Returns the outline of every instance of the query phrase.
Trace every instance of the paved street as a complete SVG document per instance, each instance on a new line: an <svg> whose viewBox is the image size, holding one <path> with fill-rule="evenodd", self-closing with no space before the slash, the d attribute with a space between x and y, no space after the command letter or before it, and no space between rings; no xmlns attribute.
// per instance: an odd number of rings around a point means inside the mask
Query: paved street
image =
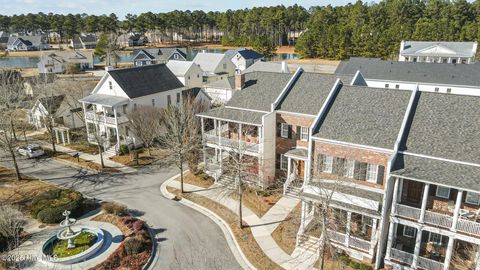
<svg viewBox="0 0 480 270"><path fill-rule="evenodd" d="M134 174L109 176L89 175L81 170L67 166L51 159L29 160L21 159L20 164L22 173L50 181L63 186L76 189L82 192L86 195L104 200L112 200L125 204L130 208L136 210L141 218L147 221L151 228L155 231L159 249L159 257L155 265L154 269L241 269L227 244L221 229L210 219L194 210L161 196L159 189L160 185L171 176L178 174L174 167L163 168L159 166L152 168L142 169ZM11 166L10 162L4 161L9 158L2 154L0 158L0 165Z"/></svg>

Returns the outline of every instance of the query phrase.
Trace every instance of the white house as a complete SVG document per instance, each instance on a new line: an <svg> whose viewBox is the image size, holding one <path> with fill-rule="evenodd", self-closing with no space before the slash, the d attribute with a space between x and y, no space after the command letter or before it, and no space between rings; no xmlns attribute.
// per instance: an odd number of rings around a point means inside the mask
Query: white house
<svg viewBox="0 0 480 270"><path fill-rule="evenodd" d="M133 56L132 60L133 60L135 66L141 66L153 64L164 64L171 60L186 61L186 50L183 48L146 48L144 49L134 50L132 54Z"/></svg>
<svg viewBox="0 0 480 270"><path fill-rule="evenodd" d="M83 104L88 137L89 142L93 143L97 143L97 134L101 137L104 148L110 154L114 154L119 148L120 144L137 144L141 143L135 136L134 131L129 130L127 114L140 106L150 106L164 108L168 106L175 106L181 104L186 88L168 68L165 64L160 64L122 69L114 69L107 68L107 71L90 95L85 97L80 100ZM197 100L202 99L209 100L208 96L201 93Z"/></svg>
<svg viewBox="0 0 480 270"><path fill-rule="evenodd" d="M199 66L190 61L171 60L167 62L167 66L180 81L187 87L201 87L203 84L203 72Z"/></svg>
<svg viewBox="0 0 480 270"><path fill-rule="evenodd" d="M38 36L27 36L9 37L7 45L7 50L12 51L26 51L45 50L49 48L49 46L47 40L44 36L36 35Z"/></svg>
<svg viewBox="0 0 480 270"><path fill-rule="evenodd" d="M31 110L28 113L28 122L33 125L38 129L46 128L44 121L45 117L51 117L56 125L63 126L69 128L79 128L85 126L85 124L81 116L82 107L75 107L76 102L68 99L70 98L63 95L56 95L58 96L45 97L39 98L35 103Z"/></svg>
<svg viewBox="0 0 480 270"><path fill-rule="evenodd" d="M471 64L475 62L475 56L477 48L477 42L446 42L442 41L438 42L434 41L403 41L402 39L400 46L399 61L414 62L443 63Z"/></svg>
<svg viewBox="0 0 480 270"><path fill-rule="evenodd" d="M219 80L223 80L235 74L235 66L231 60L229 59L227 55L218 53L213 53L199 52L192 61L199 66L203 71L203 81L207 83Z"/></svg>
<svg viewBox="0 0 480 270"><path fill-rule="evenodd" d="M244 48L240 48L238 49L234 49L226 51L225 54L229 57L236 67L237 70L243 71L255 63L255 62L260 61L264 59L264 56L256 51Z"/></svg>
<svg viewBox="0 0 480 270"><path fill-rule="evenodd" d="M92 69L94 68L93 57L93 53L88 51L65 51L59 52L49 53L42 55L38 64L37 64L40 74L49 73L64 73L67 69L67 65L77 65L81 71Z"/></svg>
<svg viewBox="0 0 480 270"><path fill-rule="evenodd" d="M69 43L70 48L77 49L92 49L96 48L97 40L96 36L92 34L88 34L90 35L82 35L76 36L72 39L70 41L70 45Z"/></svg>

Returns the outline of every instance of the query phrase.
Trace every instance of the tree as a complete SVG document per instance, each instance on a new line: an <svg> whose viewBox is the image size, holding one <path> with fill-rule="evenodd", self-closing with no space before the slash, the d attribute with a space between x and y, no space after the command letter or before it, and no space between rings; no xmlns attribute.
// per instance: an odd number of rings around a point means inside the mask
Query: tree
<svg viewBox="0 0 480 270"><path fill-rule="evenodd" d="M109 66L110 65L115 65L117 64L118 56L117 51L120 49L117 41L118 37L117 34L113 33L108 34L105 32L103 32L100 37L97 43L97 45L95 49L95 54L99 56L104 62L105 60L105 65Z"/></svg>
<svg viewBox="0 0 480 270"><path fill-rule="evenodd" d="M159 107L145 106L141 106L133 111L127 114L128 119L130 128L136 136L142 141L144 145L148 150L149 155L151 155L151 148L161 132L161 127L162 111Z"/></svg>
<svg viewBox="0 0 480 270"><path fill-rule="evenodd" d="M6 242L6 246L7 250L12 250L20 245L21 232L26 224L26 220L22 213L15 207L11 205L6 204L2 204L0 207L0 238L3 238Z"/></svg>
<svg viewBox="0 0 480 270"><path fill-rule="evenodd" d="M49 135L53 153L56 153L55 129L57 125L58 120L55 115L58 109L65 98L65 95L59 94L62 90L58 89L58 85L53 82L51 84L46 80L38 79L36 80L34 88L39 97L38 100L38 110L41 114L41 123L45 128Z"/></svg>
<svg viewBox="0 0 480 270"><path fill-rule="evenodd" d="M260 36L262 37L257 37L253 45L253 49L264 55L266 57L271 57L275 54L276 48L273 41L271 37L265 36Z"/></svg>

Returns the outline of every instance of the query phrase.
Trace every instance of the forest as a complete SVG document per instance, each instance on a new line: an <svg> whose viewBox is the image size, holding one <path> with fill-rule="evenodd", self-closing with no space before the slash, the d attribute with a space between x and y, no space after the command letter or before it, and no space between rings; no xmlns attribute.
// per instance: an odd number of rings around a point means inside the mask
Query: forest
<svg viewBox="0 0 480 270"><path fill-rule="evenodd" d="M277 46L294 44L297 53L306 58L347 59L352 56L392 58L398 53L400 40L459 41L475 41L480 35L480 0L469 3L465 0L385 0L369 3L360 1L342 6L314 6L307 9L298 5L288 6L256 7L251 9L229 10L224 12L186 11L177 10L163 13L148 12L137 15L128 14L122 21L115 15L60 14L44 13L7 16L0 15L0 31L57 33L65 40L83 32L94 33L104 32L111 33L135 32L140 33L153 32L172 39L174 35L182 35L185 40L204 42L220 42L224 45L245 46L253 46L257 44Z"/></svg>

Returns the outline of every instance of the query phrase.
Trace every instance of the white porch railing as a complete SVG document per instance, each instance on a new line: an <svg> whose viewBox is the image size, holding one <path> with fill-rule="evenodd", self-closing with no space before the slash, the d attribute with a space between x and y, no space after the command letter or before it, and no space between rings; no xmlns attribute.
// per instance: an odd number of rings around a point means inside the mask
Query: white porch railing
<svg viewBox="0 0 480 270"><path fill-rule="evenodd" d="M349 246L352 247L368 252L369 251L371 246L371 242L366 240L351 236L349 238Z"/></svg>
<svg viewBox="0 0 480 270"><path fill-rule="evenodd" d="M215 135L215 130L210 130L212 131L204 132L203 137L205 142L218 145L239 149L243 151L248 152L258 153L259 151L259 144L257 143L247 142L243 140L239 141L237 137L237 139L231 139L220 136L219 137L216 133Z"/></svg>
<svg viewBox="0 0 480 270"><path fill-rule="evenodd" d="M420 216L421 210L418 208L408 206L401 204L397 204L396 207L396 214L399 216L417 220L421 217Z"/></svg>
<svg viewBox="0 0 480 270"><path fill-rule="evenodd" d="M115 117L105 117L104 115L100 114L96 114L93 112L86 112L85 114L85 118L88 120L93 121L99 123L104 123L112 125L114 125L116 124ZM123 121L118 121L120 122L124 122L126 121L126 117L121 117L119 118Z"/></svg>
<svg viewBox="0 0 480 270"><path fill-rule="evenodd" d="M332 230L327 230L329 238L331 241L344 245L345 243L346 235L342 233L336 232Z"/></svg>
<svg viewBox="0 0 480 270"><path fill-rule="evenodd" d="M464 219L460 218L458 221L456 229L460 232L477 235L480 235L480 223Z"/></svg>
<svg viewBox="0 0 480 270"><path fill-rule="evenodd" d="M287 179L284 184L283 187L283 193L285 196L288 187L290 184L295 178L295 177L294 173L291 173L287 178Z"/></svg>
<svg viewBox="0 0 480 270"><path fill-rule="evenodd" d="M453 218L450 216L430 211L426 211L425 214L424 218L424 222L428 224L439 226L446 228L452 228Z"/></svg>
<svg viewBox="0 0 480 270"><path fill-rule="evenodd" d="M413 263L413 259L414 255L410 253L400 250L393 248L392 247L390 257L395 260L405 264L410 265Z"/></svg>
<svg viewBox="0 0 480 270"><path fill-rule="evenodd" d="M444 264L440 262L436 261L423 257L419 256L417 261L417 265L420 269L421 268L429 270L443 270L444 268Z"/></svg>

